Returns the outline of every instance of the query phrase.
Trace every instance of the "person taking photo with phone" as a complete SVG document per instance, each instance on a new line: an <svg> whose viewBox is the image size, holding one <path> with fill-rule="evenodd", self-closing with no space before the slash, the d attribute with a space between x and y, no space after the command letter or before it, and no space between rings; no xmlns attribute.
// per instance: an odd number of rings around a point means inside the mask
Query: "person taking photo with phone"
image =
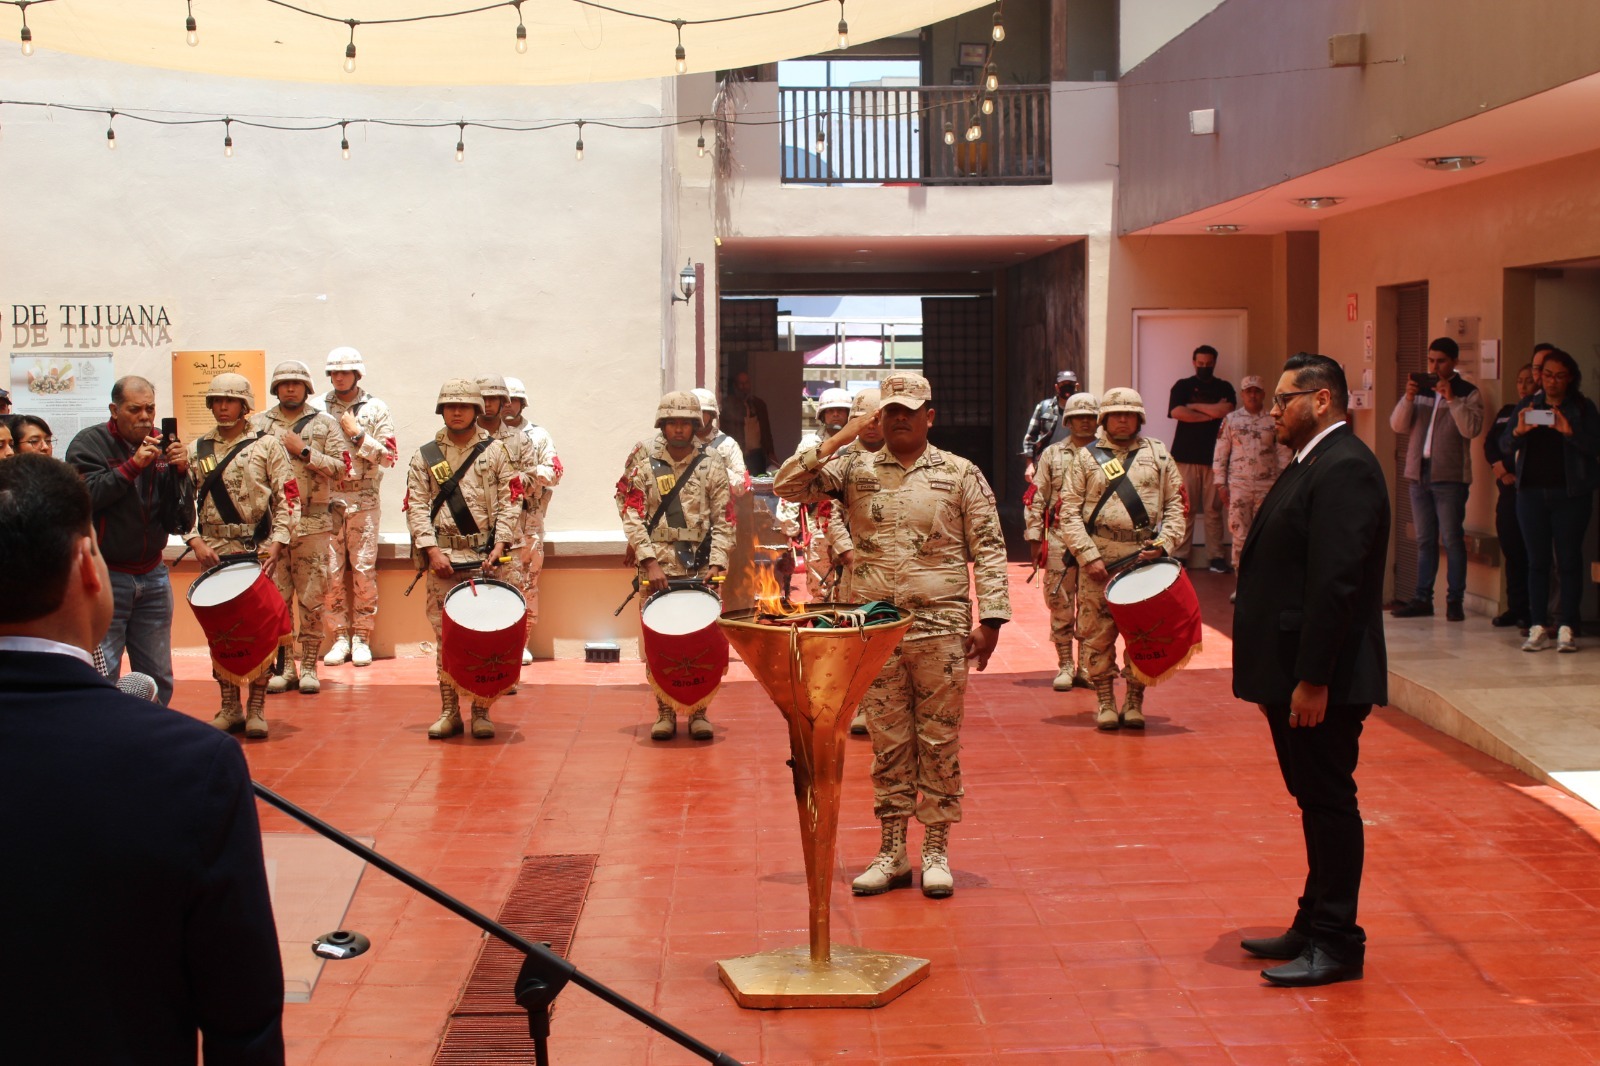
<svg viewBox="0 0 1600 1066"><path fill-rule="evenodd" d="M176 439L176 419L165 419L162 432L156 432L156 388L145 378L130 375L118 379L112 386L109 421L82 429L68 445L65 460L81 474L93 507L93 524L110 574L114 611L101 648L111 679L118 678L125 649L132 669L156 680L158 702L167 706L174 690L171 645L173 595L163 555L170 534L188 533L194 522L194 497L185 445Z"/></svg>

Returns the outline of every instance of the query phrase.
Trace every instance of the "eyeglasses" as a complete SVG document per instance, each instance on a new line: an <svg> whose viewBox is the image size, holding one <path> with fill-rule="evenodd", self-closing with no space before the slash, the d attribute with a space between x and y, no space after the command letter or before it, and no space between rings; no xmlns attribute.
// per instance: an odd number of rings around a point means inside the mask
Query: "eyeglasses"
<svg viewBox="0 0 1600 1066"><path fill-rule="evenodd" d="M1311 395L1322 390L1316 389L1304 390L1286 393L1275 393L1273 397L1272 407L1276 409L1285 409L1291 400L1300 396Z"/></svg>
<svg viewBox="0 0 1600 1066"><path fill-rule="evenodd" d="M1571 380L1571 374L1565 371L1557 372L1553 372L1549 370L1543 370L1542 375L1544 380L1556 382L1567 382Z"/></svg>

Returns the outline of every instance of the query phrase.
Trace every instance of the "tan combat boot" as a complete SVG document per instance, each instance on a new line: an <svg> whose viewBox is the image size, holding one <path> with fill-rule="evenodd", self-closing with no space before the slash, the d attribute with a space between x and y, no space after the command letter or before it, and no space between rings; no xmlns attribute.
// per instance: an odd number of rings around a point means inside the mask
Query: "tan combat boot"
<svg viewBox="0 0 1600 1066"><path fill-rule="evenodd" d="M311 640L302 643L302 658L299 671L298 689L301 694L316 694L320 692L320 681L317 675L319 641Z"/></svg>
<svg viewBox="0 0 1600 1066"><path fill-rule="evenodd" d="M438 720L428 728L427 734L430 739L444 739L460 734L463 729L459 708L459 696L452 684L441 681L439 685L441 697L441 714Z"/></svg>
<svg viewBox="0 0 1600 1066"><path fill-rule="evenodd" d="M1123 728L1142 731L1145 727L1145 720L1142 710L1142 702L1146 684L1130 676L1127 680L1127 690L1121 716L1121 724Z"/></svg>
<svg viewBox="0 0 1600 1066"><path fill-rule="evenodd" d="M852 893L858 896L876 895L898 888L908 887L911 883L911 869L906 852L906 835L907 819L902 817L881 819L881 850L869 864L864 872L852 881Z"/></svg>
<svg viewBox="0 0 1600 1066"><path fill-rule="evenodd" d="M1057 645L1058 657L1058 673L1052 681L1052 689L1058 692L1069 691L1074 686L1074 665L1072 660L1070 643Z"/></svg>
<svg viewBox="0 0 1600 1066"><path fill-rule="evenodd" d="M297 665L294 660L286 658L282 674L273 674L268 681L265 690L268 694L280 694L297 685L298 678Z"/></svg>
<svg viewBox="0 0 1600 1066"><path fill-rule="evenodd" d="M687 727L690 738L699 741L707 741L713 739L714 733L712 726L708 719L706 710L702 709L691 714Z"/></svg>
<svg viewBox="0 0 1600 1066"><path fill-rule="evenodd" d="M868 732L865 710L858 707L851 721L849 728L850 733L854 735L866 735Z"/></svg>
<svg viewBox="0 0 1600 1066"><path fill-rule="evenodd" d="M264 714L265 699L269 687L259 680L251 683L249 690L248 703L244 723L245 737L252 739L264 739L268 736L269 730Z"/></svg>
<svg viewBox="0 0 1600 1066"><path fill-rule="evenodd" d="M949 823L938 823L927 826L922 849L922 893L925 897L937 899L947 898L953 894L953 880L947 857L947 843Z"/></svg>
<svg viewBox="0 0 1600 1066"><path fill-rule="evenodd" d="M228 733L235 733L243 730L245 725L238 686L219 679L218 683L221 691L221 708L211 723L214 727Z"/></svg>
<svg viewBox="0 0 1600 1066"><path fill-rule="evenodd" d="M1097 698L1096 726L1100 731L1114 731L1120 728L1120 719L1114 692L1114 675L1108 674L1107 676L1093 680Z"/></svg>
<svg viewBox="0 0 1600 1066"><path fill-rule="evenodd" d="M333 645L323 659L324 665L335 666L344 664L350 656L351 650L351 643L348 634L340 632Z"/></svg>
<svg viewBox="0 0 1600 1066"><path fill-rule="evenodd" d="M651 740L660 741L670 740L676 733L676 712L658 701L658 717L650 730Z"/></svg>
<svg viewBox="0 0 1600 1066"><path fill-rule="evenodd" d="M489 705L473 702L471 706L471 735L476 739L492 739L495 735L496 727L489 717Z"/></svg>

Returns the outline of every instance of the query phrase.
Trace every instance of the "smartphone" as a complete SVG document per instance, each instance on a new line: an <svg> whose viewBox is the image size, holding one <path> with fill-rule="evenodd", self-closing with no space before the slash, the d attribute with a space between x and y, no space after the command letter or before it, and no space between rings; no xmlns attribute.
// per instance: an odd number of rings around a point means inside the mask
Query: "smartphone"
<svg viewBox="0 0 1600 1066"><path fill-rule="evenodd" d="M1437 385L1439 377L1435 374L1426 372L1410 373L1410 378L1417 386L1419 391L1434 391Z"/></svg>
<svg viewBox="0 0 1600 1066"><path fill-rule="evenodd" d="M1555 426L1555 412L1553 408L1530 407L1525 413L1526 424L1540 426Z"/></svg>
<svg viewBox="0 0 1600 1066"><path fill-rule="evenodd" d="M177 420L174 416L161 419L161 439L160 444L163 450L171 443L177 439Z"/></svg>

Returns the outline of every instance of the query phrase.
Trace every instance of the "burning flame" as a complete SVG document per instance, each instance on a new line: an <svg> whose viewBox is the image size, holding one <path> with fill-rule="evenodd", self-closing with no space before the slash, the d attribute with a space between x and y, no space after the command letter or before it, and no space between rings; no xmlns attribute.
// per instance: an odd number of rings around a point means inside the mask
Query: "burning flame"
<svg viewBox="0 0 1600 1066"><path fill-rule="evenodd" d="M757 559L754 568L754 590L755 606L758 614L781 616L791 616L804 613L804 608L788 601L787 592L777 577L777 555L767 559Z"/></svg>

